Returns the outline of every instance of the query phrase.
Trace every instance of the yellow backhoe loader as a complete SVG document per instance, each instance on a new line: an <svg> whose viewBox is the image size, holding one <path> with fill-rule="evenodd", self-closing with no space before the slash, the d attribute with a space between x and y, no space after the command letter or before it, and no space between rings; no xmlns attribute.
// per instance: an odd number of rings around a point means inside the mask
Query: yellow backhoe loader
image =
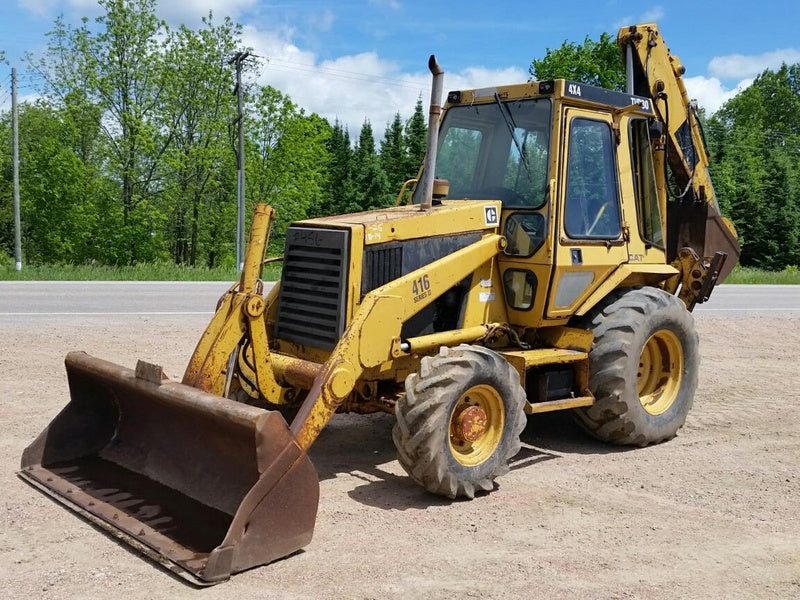
<svg viewBox="0 0 800 600"><path fill-rule="evenodd" d="M241 279L226 293L194 352L181 382L167 380L159 366L139 361L134 371L76 351L65 357L72 400L23 454L19 476L166 566L202 584L219 582L234 573L289 555L311 542L320 484L307 452L336 411L395 413L393 436L401 466L428 491L455 499L491 491L518 450L527 415L569 409L591 435L611 443L643 446L672 438L685 421L698 381L698 339L690 312L731 270L740 255L735 230L720 214L708 172L708 157L697 118L682 81L683 67L666 46L655 23L621 28L617 41L627 65L629 91L621 93L562 79L450 92L442 109L442 71L433 57L428 151L419 178L404 186L393 208L300 221L288 228L281 281L267 291L260 278L273 209L256 207Z"/></svg>

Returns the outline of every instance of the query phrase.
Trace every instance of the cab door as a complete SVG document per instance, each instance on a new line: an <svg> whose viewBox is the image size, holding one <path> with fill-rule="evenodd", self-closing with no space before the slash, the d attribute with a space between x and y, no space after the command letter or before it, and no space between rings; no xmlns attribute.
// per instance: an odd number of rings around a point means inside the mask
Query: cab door
<svg viewBox="0 0 800 600"><path fill-rule="evenodd" d="M547 318L568 317L620 264L628 261L627 243L623 233L623 216L621 204L616 142L610 114L582 109L566 108L564 114L564 133L560 149L558 213L557 218L558 240L555 246L554 266L547 306Z"/></svg>

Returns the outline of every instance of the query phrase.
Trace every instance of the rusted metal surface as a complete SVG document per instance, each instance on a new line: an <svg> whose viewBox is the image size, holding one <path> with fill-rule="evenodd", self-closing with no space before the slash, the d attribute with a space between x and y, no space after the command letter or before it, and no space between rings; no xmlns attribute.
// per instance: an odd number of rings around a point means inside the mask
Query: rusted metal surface
<svg viewBox="0 0 800 600"><path fill-rule="evenodd" d="M737 237L732 230L732 226L722 217L710 210L706 223L705 242L705 249L704 256L709 257L718 252L722 252L727 256L720 269L717 281L722 282L725 280L738 262L741 252Z"/></svg>
<svg viewBox="0 0 800 600"><path fill-rule="evenodd" d="M74 351L65 359L72 400L24 453L19 476L162 564L202 584L218 582L239 571L267 563L297 551L311 541L319 494L318 480L313 465L295 441L281 415L212 395L176 382L160 380L157 367L144 365L139 372L149 377L139 379L132 370Z"/></svg>
<svg viewBox="0 0 800 600"><path fill-rule="evenodd" d="M280 354L272 354L271 356L273 369L277 380L281 383L287 386L306 390L310 389L316 376L324 365Z"/></svg>
<svg viewBox="0 0 800 600"><path fill-rule="evenodd" d="M452 432L458 440L469 442L474 442L486 432L488 421L486 413L481 407L472 405L466 408L457 415Z"/></svg>

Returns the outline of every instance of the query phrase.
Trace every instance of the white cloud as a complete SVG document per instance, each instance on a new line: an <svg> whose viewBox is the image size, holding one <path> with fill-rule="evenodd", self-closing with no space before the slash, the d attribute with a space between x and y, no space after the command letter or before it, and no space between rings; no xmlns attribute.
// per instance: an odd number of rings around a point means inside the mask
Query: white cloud
<svg viewBox="0 0 800 600"><path fill-rule="evenodd" d="M717 110L727 101L751 85L755 77L767 69L778 69L782 63L792 64L800 61L800 49L788 48L771 51L756 55L745 55L737 54L714 57L709 63L708 68L709 76L684 77L684 82L691 98L697 100L699 105L705 108L710 115ZM737 82L733 85L725 85L724 80Z"/></svg>
<svg viewBox="0 0 800 600"><path fill-rule="evenodd" d="M656 22L660 21L664 18L666 14L664 10L659 4L640 14L636 15L628 14L616 20L612 26L614 30L627 26L641 23Z"/></svg>
<svg viewBox="0 0 800 600"><path fill-rule="evenodd" d="M37 16L44 17L48 17L53 14L60 3L60 0L17 0L17 4L28 11Z"/></svg>
<svg viewBox="0 0 800 600"><path fill-rule="evenodd" d="M377 6L381 6L389 8L393 10L398 10L402 7L398 0L369 0L369 4Z"/></svg>
<svg viewBox="0 0 800 600"><path fill-rule="evenodd" d="M660 6L655 6L641 15L642 22L655 22L659 21L664 18L665 14L664 9Z"/></svg>
<svg viewBox="0 0 800 600"><path fill-rule="evenodd" d="M33 104L42 97L37 93L30 93L28 94L19 94L17 99L18 107L19 107L23 104ZM0 98L2 98L2 102L0 102L0 112L11 112L11 99L10 92L6 93L0 93Z"/></svg>
<svg viewBox="0 0 800 600"><path fill-rule="evenodd" d="M800 49L792 48L771 51L757 55L746 55L736 54L714 57L709 63L708 69L711 75L722 79L736 79L753 78L767 69L778 69L782 63L792 64L800 61Z"/></svg>
<svg viewBox="0 0 800 600"><path fill-rule="evenodd" d="M426 116L430 93L431 78L427 68L427 56L420 57L420 71L404 73L396 63L382 58L373 52L342 56L332 60L319 61L314 53L301 49L291 41L291 31L271 32L244 27L244 43L253 48L256 54L268 60L261 68L258 83L275 87L291 97L296 104L310 112L315 112L332 122L336 119L348 127L351 137L356 137L365 118L369 120L377 137L382 137L384 129L398 111L404 119L410 117L418 97L422 97ZM448 72L445 63L445 90L479 87L527 81L527 73L520 69L512 68L493 70L475 66L453 73Z"/></svg>
<svg viewBox="0 0 800 600"><path fill-rule="evenodd" d="M247 9L258 5L258 0L157 0L156 13L162 18L173 24L197 22L211 11L218 17L229 16L235 18ZM51 17L61 12L93 16L101 13L96 0L16 0L19 5L39 17Z"/></svg>
<svg viewBox="0 0 800 600"><path fill-rule="evenodd" d="M193 22L199 21L201 17L207 16L210 10L217 17L221 18L227 16L235 19L245 10L257 5L257 0L157 0L156 13L170 23ZM86 0L69 0L73 2Z"/></svg>
<svg viewBox="0 0 800 600"><path fill-rule="evenodd" d="M709 115L717 111L723 104L748 87L752 84L753 80L752 78L743 79L732 88L726 88L719 79L715 77L696 76L694 77L685 77L683 80L690 98L697 101L699 106L703 107Z"/></svg>

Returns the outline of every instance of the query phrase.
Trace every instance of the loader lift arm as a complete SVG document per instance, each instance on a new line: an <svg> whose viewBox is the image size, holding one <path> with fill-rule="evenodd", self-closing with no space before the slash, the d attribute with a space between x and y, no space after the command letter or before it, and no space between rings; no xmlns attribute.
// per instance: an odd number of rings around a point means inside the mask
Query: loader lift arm
<svg viewBox="0 0 800 600"><path fill-rule="evenodd" d="M662 202L662 214L667 214L667 258L682 274L671 283L669 291L676 292L680 285L680 297L690 310L698 303L707 300L715 284L723 280L737 263L740 252L736 231L732 223L721 215L709 172L710 159L695 105L690 99L682 78L685 69L678 57L670 52L655 23L646 23L620 28L617 40L626 64L629 93L651 98L657 118L663 126L663 136L656 144L656 149L665 149L666 155L656 156L656 164L661 163L659 178ZM676 188L673 199L667 201L668 181L666 167L670 170Z"/></svg>
<svg viewBox="0 0 800 600"><path fill-rule="evenodd" d="M265 303L256 286L273 210L266 206L257 206L240 285L228 291L198 344L183 378L183 383L222 396L230 368L230 358L238 353L243 336L250 336L258 386L262 393L277 398L279 386L296 385L310 390L290 427L303 451L310 447L336 410L349 396L364 370L407 353L401 347L400 331L403 323L499 253L502 236L488 232L477 242L371 291L363 299L350 324L323 365L272 353L266 340ZM470 329L462 341L473 341L490 330L490 325ZM424 280L431 293L420 298L412 293L414 281Z"/></svg>

